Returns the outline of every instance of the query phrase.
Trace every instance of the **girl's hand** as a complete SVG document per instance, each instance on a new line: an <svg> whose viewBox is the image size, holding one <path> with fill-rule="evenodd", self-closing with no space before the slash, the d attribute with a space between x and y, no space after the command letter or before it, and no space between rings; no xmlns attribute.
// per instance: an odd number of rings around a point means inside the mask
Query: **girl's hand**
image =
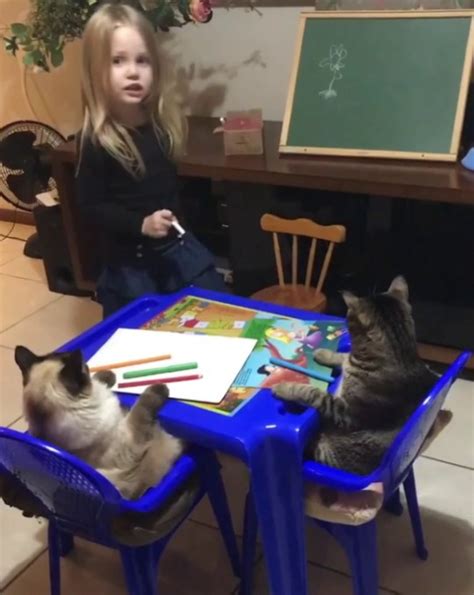
<svg viewBox="0 0 474 595"><path fill-rule="evenodd" d="M165 209L159 210L144 218L142 226L142 234L154 238L162 238L168 235L174 216L171 211Z"/></svg>

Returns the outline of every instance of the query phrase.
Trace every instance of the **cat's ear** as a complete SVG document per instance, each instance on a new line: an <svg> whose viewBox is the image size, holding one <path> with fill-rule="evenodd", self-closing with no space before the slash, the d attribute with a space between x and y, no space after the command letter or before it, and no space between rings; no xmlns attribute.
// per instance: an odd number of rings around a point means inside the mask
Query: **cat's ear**
<svg viewBox="0 0 474 595"><path fill-rule="evenodd" d="M365 300L356 296L351 292L347 291L343 291L342 295L348 309L347 314L348 318L353 318L351 319L357 320L362 327L368 327L370 324L370 317L368 316L367 309L365 305Z"/></svg>
<svg viewBox="0 0 474 595"><path fill-rule="evenodd" d="M394 278L388 290L389 294L402 300L408 302L409 296L409 292L407 283L404 277L400 275Z"/></svg>
<svg viewBox="0 0 474 595"><path fill-rule="evenodd" d="M80 350L74 350L76 351L59 354L64 365L60 373L60 377L61 381L71 396L77 396L81 394L90 383L90 377L88 369L84 361L82 354Z"/></svg>
<svg viewBox="0 0 474 595"><path fill-rule="evenodd" d="M15 348L14 357L16 363L19 367L21 371L25 379L29 371L34 364L39 362L42 358L36 355L29 349L21 345L20 345Z"/></svg>
<svg viewBox="0 0 474 595"><path fill-rule="evenodd" d="M356 308L359 303L359 298L349 291L342 291L342 296L345 303L348 308Z"/></svg>

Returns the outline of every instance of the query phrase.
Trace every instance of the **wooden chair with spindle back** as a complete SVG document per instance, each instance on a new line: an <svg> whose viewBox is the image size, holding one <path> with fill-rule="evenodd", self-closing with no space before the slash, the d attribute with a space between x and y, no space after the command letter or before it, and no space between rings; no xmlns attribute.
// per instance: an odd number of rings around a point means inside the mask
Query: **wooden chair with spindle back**
<svg viewBox="0 0 474 595"><path fill-rule="evenodd" d="M323 312L326 307L327 299L322 290L331 261L335 244L344 242L346 238L346 228L341 225L333 225L323 226L309 219L303 219L287 220L267 213L262 216L260 223L262 230L273 233L273 243L279 284L262 289L250 296L254 299L302 309ZM279 233L292 235L291 284L285 283L285 279L279 239ZM311 239L304 285L298 283L298 237L306 237ZM329 242L316 286L311 285L313 274L318 240Z"/></svg>

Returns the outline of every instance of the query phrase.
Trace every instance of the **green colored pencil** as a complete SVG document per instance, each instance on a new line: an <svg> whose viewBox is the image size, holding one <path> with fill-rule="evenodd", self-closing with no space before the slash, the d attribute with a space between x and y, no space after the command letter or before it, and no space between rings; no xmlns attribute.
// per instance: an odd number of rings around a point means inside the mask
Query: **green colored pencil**
<svg viewBox="0 0 474 595"><path fill-rule="evenodd" d="M174 372L189 370L194 369L198 367L198 362L188 362L190 363L177 364L164 367L156 368L152 368L140 370L131 371L123 373L123 378L126 379L136 378L158 374Z"/></svg>

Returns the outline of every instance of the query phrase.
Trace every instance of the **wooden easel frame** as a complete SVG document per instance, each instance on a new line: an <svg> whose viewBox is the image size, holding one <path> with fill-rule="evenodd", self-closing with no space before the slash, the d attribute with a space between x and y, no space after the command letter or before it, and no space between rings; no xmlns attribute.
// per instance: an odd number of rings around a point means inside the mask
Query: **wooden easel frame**
<svg viewBox="0 0 474 595"><path fill-rule="evenodd" d="M298 29L292 69L290 78L289 89L285 110L279 147L280 153L293 154L301 154L337 156L429 160L438 161L456 161L460 143L466 105L468 86L470 81L473 64L474 42L474 10L438 11L421 11L329 11L301 13ZM317 147L292 146L287 144L296 87L296 83L306 23L309 19L358 19L443 18L461 18L471 17L471 23L464 61L455 119L452 133L451 144L449 153L424 153L404 151L394 151Z"/></svg>

